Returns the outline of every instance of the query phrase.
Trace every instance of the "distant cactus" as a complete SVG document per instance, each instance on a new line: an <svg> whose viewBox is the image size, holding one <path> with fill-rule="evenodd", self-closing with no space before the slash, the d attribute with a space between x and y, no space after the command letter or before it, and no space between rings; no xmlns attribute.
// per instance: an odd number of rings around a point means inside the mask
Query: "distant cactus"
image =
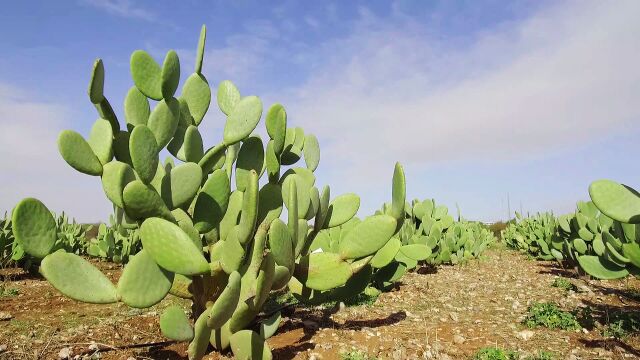
<svg viewBox="0 0 640 360"><path fill-rule="evenodd" d="M269 140L265 142L253 133L262 117L263 105L257 96L243 96L231 81L221 81L217 91L217 104L226 117L221 143L205 149L199 127L209 109L212 93L202 70L206 29L203 25L198 45L195 71L183 84L180 96L174 97L179 85L180 65L177 53L169 51L161 65L143 50L136 50L131 57L131 72L134 84L123 101L126 126L122 127L103 91L105 70L101 60L95 61L88 93L100 117L94 124L87 140L76 131L64 130L58 140L59 151L67 163L80 172L101 178L105 195L117 207L124 210L123 227L138 228L143 250L130 258L117 284L113 283L95 267L81 257L65 251L55 251L55 222L46 207L36 199L23 199L12 213L15 238L26 252L42 260L40 271L51 284L68 297L89 303L112 303L120 301L134 308L148 308L171 294L193 300L190 319L181 308L169 307L159 319L163 334L172 339L191 342L188 348L189 359L201 359L210 345L220 351L229 348L241 359L271 359L271 353L264 340L277 330L280 317L276 315L257 324L257 318L271 290L287 287L300 298L329 297L340 298L360 289L352 284L368 283L371 270L369 263L376 252L385 246L401 226L405 201L405 180L402 168L398 163L393 176L392 205L387 213L365 218L328 251L319 253L310 251L319 234L350 222L359 208L359 198L352 194L338 196L331 202L329 187L318 190L314 173L321 159L317 138L299 128L287 127L287 116L283 105L273 104L267 112L265 122ZM175 164L172 157L161 163L158 156L163 148L183 163ZM307 166L286 168L303 158ZM287 209L287 222L280 220L283 204ZM268 181L261 188L258 181L266 172ZM157 101L151 110L149 99Z"/></svg>

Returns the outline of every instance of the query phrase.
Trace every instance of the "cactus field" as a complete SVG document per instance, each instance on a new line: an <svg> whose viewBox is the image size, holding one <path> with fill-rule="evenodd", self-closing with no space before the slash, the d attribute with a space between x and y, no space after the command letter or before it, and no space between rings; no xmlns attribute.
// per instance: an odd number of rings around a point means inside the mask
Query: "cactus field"
<svg viewBox="0 0 640 360"><path fill-rule="evenodd" d="M287 104L273 103L207 73L207 27L203 25L191 52L167 51L159 63L155 51L135 50L128 59L98 58L87 70L87 105L96 111L88 133L76 128L60 131L55 150L77 177L86 177L99 184L114 213L98 224L81 224L64 212L58 215L42 200L29 196L14 204L0 220L0 359L442 359L640 359L640 193L613 180L594 179L570 214L514 212L500 228L467 217L459 208L453 212L436 198L417 198L409 191L422 185L421 179L409 176L412 159L403 157L375 173L386 182L385 201L368 213L363 207L367 193L336 193L321 174L332 167L332 157L321 152L321 136L302 128L287 112ZM131 87L118 98L107 98L111 75L126 68ZM205 143L209 113L220 115L220 143ZM186 58L192 57L195 64L184 77ZM64 190L73 197L73 185ZM121 61L129 66L110 66Z"/></svg>

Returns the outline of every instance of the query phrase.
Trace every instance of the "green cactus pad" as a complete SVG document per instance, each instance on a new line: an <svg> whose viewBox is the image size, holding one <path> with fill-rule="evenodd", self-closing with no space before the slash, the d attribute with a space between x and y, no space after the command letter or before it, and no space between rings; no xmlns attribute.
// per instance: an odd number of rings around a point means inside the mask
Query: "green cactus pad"
<svg viewBox="0 0 640 360"><path fill-rule="evenodd" d="M118 297L116 289L109 279L90 263L79 256L60 250L45 257L42 261L40 268L40 272L52 286L66 296L79 301L100 304L113 303L118 301Z"/></svg>
<svg viewBox="0 0 640 360"><path fill-rule="evenodd" d="M244 261L245 255L245 251L243 245L238 241L237 234L237 225L229 234L222 244L221 249L221 265L223 269L226 273L230 274L238 270Z"/></svg>
<svg viewBox="0 0 640 360"><path fill-rule="evenodd" d="M220 329L216 329L212 330L210 337L210 343L212 347L219 351L223 351L229 348L230 342L230 338L232 334L229 326L229 322L226 322Z"/></svg>
<svg viewBox="0 0 640 360"><path fill-rule="evenodd" d="M599 180L592 183L589 188L590 195L593 202L602 213L615 220L625 223L640 223L640 194L633 189L625 185L609 180Z"/></svg>
<svg viewBox="0 0 640 360"><path fill-rule="evenodd" d="M95 107L98 113L100 118L107 120L111 124L114 134L120 130L120 126L116 115L112 107L107 99L103 98L99 104L94 104Z"/></svg>
<svg viewBox="0 0 640 360"><path fill-rule="evenodd" d="M260 120L262 113L262 102L257 96L248 96L240 100L229 115L224 128L223 140L226 145L231 145L236 143L250 135L254 130Z"/></svg>
<svg viewBox="0 0 640 360"><path fill-rule="evenodd" d="M203 59L204 55L206 38L206 26L202 25L199 39L197 48L195 68L195 73L200 74L201 74L202 70Z"/></svg>
<svg viewBox="0 0 640 360"><path fill-rule="evenodd" d="M174 274L174 280L170 292L173 295L181 298L188 299L192 298L192 295L189 289L192 283L192 278L179 274Z"/></svg>
<svg viewBox="0 0 640 360"><path fill-rule="evenodd" d="M94 124L91 130L88 142L94 153L103 166L113 158L113 130L109 122L103 119L98 119Z"/></svg>
<svg viewBox="0 0 640 360"><path fill-rule="evenodd" d="M334 227L342 225L354 217L358 210L360 205L360 197L353 193L346 193L348 194L343 194L335 198L329 205L327 217L328 216L327 227Z"/></svg>
<svg viewBox="0 0 640 360"><path fill-rule="evenodd" d="M280 104L276 103L269 108L265 121L268 135L274 141L274 153L279 157L283 150L284 150L286 133L287 117L284 107Z"/></svg>
<svg viewBox="0 0 640 360"><path fill-rule="evenodd" d="M141 93L150 98L159 101L163 99L162 86L161 67L148 53L142 50L136 50L131 54L130 64L131 74L135 85Z"/></svg>
<svg viewBox="0 0 640 360"><path fill-rule="evenodd" d="M236 86L230 81L224 79L219 85L217 93L217 102L221 111L225 114L229 116L240 101L241 97L240 93Z"/></svg>
<svg viewBox="0 0 640 360"><path fill-rule="evenodd" d="M124 104L124 109L125 119L128 124L133 127L139 125L147 125L148 119L150 115L150 105L147 97L143 94L134 86L132 86L127 93Z"/></svg>
<svg viewBox="0 0 640 360"><path fill-rule="evenodd" d="M129 145L130 137L130 133L125 131L121 131L116 133L115 133L113 142L114 154L115 159L122 162L133 166L133 163L131 159Z"/></svg>
<svg viewBox="0 0 640 360"><path fill-rule="evenodd" d="M199 190L203 177L201 168L198 164L189 162L180 165L172 169L169 175L164 177L162 183L161 195L167 205L171 209L180 208L189 205Z"/></svg>
<svg viewBox="0 0 640 360"><path fill-rule="evenodd" d="M145 184L138 180L135 180L126 185L123 192L123 198L124 208L128 216L135 220L141 220L150 217L161 217L170 220L174 220L173 216L160 196L152 186Z"/></svg>
<svg viewBox="0 0 640 360"><path fill-rule="evenodd" d="M158 149L161 149L168 145L175 133L180 119L180 108L179 101L174 98L166 98L159 102L150 114L147 125L154 134L156 139Z"/></svg>
<svg viewBox="0 0 640 360"><path fill-rule="evenodd" d="M586 243L585 242L582 238L575 238L572 243L572 244L576 251L581 254L585 254L586 253L588 248Z"/></svg>
<svg viewBox="0 0 640 360"><path fill-rule="evenodd" d="M105 194L110 201L120 208L124 208L123 193L125 186L136 179L134 171L128 164L117 161L112 161L104 165L102 177L102 184Z"/></svg>
<svg viewBox="0 0 640 360"><path fill-rule="evenodd" d="M208 149L198 163L201 167L204 175L212 172L223 167L226 161L225 148L223 145L218 145L214 147L209 149Z"/></svg>
<svg viewBox="0 0 640 360"><path fill-rule="evenodd" d="M621 267L603 258L596 256L583 255L576 258L581 268L588 274L596 278L604 280L621 278L625 277L630 273L623 267Z"/></svg>
<svg viewBox="0 0 640 360"><path fill-rule="evenodd" d="M622 247L623 253L626 258L628 258L631 263L635 266L639 268L640 268L640 246L636 243L626 243L622 245Z"/></svg>
<svg viewBox="0 0 640 360"><path fill-rule="evenodd" d="M289 201L286 200L290 197L289 191L291 187L291 183L296 183L296 195L297 203L296 201L297 209L298 219L304 219L311 203L310 195L313 184L307 180L301 175L294 173L288 173L283 176L284 180L282 182L282 196L285 201L285 205L289 211L291 210Z"/></svg>
<svg viewBox="0 0 640 360"><path fill-rule="evenodd" d="M188 77L183 87L181 97L186 100L190 112L193 117L195 124L199 125L202 121L209 108L211 100L211 90L207 81L203 75L195 73Z"/></svg>
<svg viewBox="0 0 640 360"><path fill-rule="evenodd" d="M269 247L274 257L275 262L279 265L284 266L291 270L293 266L295 259L294 260L293 244L291 240L291 237L286 224L279 219L275 219L271 224L268 233L268 239Z"/></svg>
<svg viewBox="0 0 640 360"><path fill-rule="evenodd" d="M407 271L407 267L403 263L397 262L392 262L384 267L378 270L374 275L374 281L381 287L391 284L401 278Z"/></svg>
<svg viewBox="0 0 640 360"><path fill-rule="evenodd" d="M387 266L395 257L399 250L402 244L399 239L394 237L389 241L379 250L375 254L370 263L373 267L377 268L381 268Z"/></svg>
<svg viewBox="0 0 640 360"><path fill-rule="evenodd" d="M171 305L165 309L160 317L160 328L163 335L171 340L182 341L191 341L194 335L194 331L185 312L177 305Z"/></svg>
<svg viewBox="0 0 640 360"><path fill-rule="evenodd" d="M158 303L168 294L173 282L174 274L159 267L148 253L144 249L137 254L130 257L128 264L126 265L118 282L117 290L122 302L131 307L138 308L148 308Z"/></svg>
<svg viewBox="0 0 640 360"><path fill-rule="evenodd" d="M220 239L226 239L227 236L231 229L237 225L239 217L242 208L244 193L237 191L233 191L229 198L229 202L226 213L224 214L223 218L220 222Z"/></svg>
<svg viewBox="0 0 640 360"><path fill-rule="evenodd" d="M277 183L279 179L280 171L280 161L278 157L274 151L274 144L273 140L270 140L267 145L265 153L265 163L268 175L268 179L270 183Z"/></svg>
<svg viewBox="0 0 640 360"><path fill-rule="evenodd" d="M58 137L58 149L64 160L72 167L78 171L89 175L98 176L102 175L102 165L100 161L93 151L88 142L77 132L70 130L63 130Z"/></svg>
<svg viewBox="0 0 640 360"><path fill-rule="evenodd" d="M169 221L159 218L149 218L145 220L140 228L140 235L144 249L148 251L158 265L169 271L184 275L195 275L207 273L210 271L208 263L191 239L180 227Z"/></svg>
<svg viewBox="0 0 640 360"><path fill-rule="evenodd" d="M340 256L344 259L355 259L367 256L374 253L384 246L394 234L397 222L393 217L386 215L376 215L367 218L355 227L339 244L339 250Z"/></svg>
<svg viewBox="0 0 640 360"><path fill-rule="evenodd" d="M12 212L11 223L13 234L16 241L26 253L37 258L43 258L50 253L57 239L57 227L56 222L48 208L41 202L34 198L25 198L18 203Z"/></svg>
<svg viewBox="0 0 640 360"><path fill-rule="evenodd" d="M240 221L238 225L238 239L241 244L245 244L251 237L253 235L257 219L259 195L258 184L258 176L255 171L251 170L249 173L246 189L244 193Z"/></svg>
<svg viewBox="0 0 640 360"><path fill-rule="evenodd" d="M318 141L314 134L307 134L306 138L304 143L305 145L303 149L304 157L307 168L312 171L316 170L319 164L320 158L320 149Z"/></svg>
<svg viewBox="0 0 640 360"><path fill-rule="evenodd" d="M403 255L416 261L422 261L428 259L432 253L431 248L425 245L421 244L410 244L408 245L403 245L399 250Z"/></svg>
<svg viewBox="0 0 640 360"><path fill-rule="evenodd" d="M396 163L394 172L393 176L392 201L392 205L390 209L389 215L390 215L399 221L404 218L404 210L406 199L406 182L405 178L404 171L400 163Z"/></svg>
<svg viewBox="0 0 640 360"><path fill-rule="evenodd" d="M129 146L133 167L142 182L149 184L153 179L156 173L159 161L158 152L159 147L153 132L146 125L137 125L131 133L129 141Z"/></svg>
<svg viewBox="0 0 640 360"><path fill-rule="evenodd" d="M88 93L90 100L93 104L99 104L104 98L103 92L104 86L104 79L105 75L103 63L101 59L98 59L94 62L91 77L88 89Z"/></svg>
<svg viewBox="0 0 640 360"><path fill-rule="evenodd" d="M263 339L267 339L274 335L278 328L282 318L280 311L277 312L261 322L259 327L260 329L260 335Z"/></svg>
<svg viewBox="0 0 640 360"><path fill-rule="evenodd" d="M331 289L343 285L352 275L352 271L349 263L343 261L338 254L321 252L319 253L313 253L307 256L301 258L295 270L294 276L308 288L322 291Z"/></svg>
<svg viewBox="0 0 640 360"><path fill-rule="evenodd" d="M194 336L192 341L189 345L187 351L189 359L201 359L205 355L209 342L212 330L207 325L207 321L209 314L210 310L206 310L199 316L194 325Z"/></svg>
<svg viewBox="0 0 640 360"><path fill-rule="evenodd" d="M225 171L219 168L208 178L197 196L193 213L194 227L201 233L205 233L210 231L218 225L224 216L228 206L230 194L230 187L229 180Z"/></svg>
<svg viewBox="0 0 640 360"><path fill-rule="evenodd" d="M163 98L167 99L173 97L177 88L179 84L180 74L180 66L179 59L177 54L174 50L170 50L166 55L163 64L160 75L161 79L161 91Z"/></svg>
<svg viewBox="0 0 640 360"><path fill-rule="evenodd" d="M186 130L184 136L184 140L182 148L184 156L184 161L197 163L201 160L204 155L203 141L200 133L197 127L191 124Z"/></svg>
<svg viewBox="0 0 640 360"><path fill-rule="evenodd" d="M274 219L279 218L282 212L283 204L282 194L280 185L268 183L261 188L259 192L257 224L260 226L262 224L270 224Z"/></svg>
<svg viewBox="0 0 640 360"><path fill-rule="evenodd" d="M228 282L226 286L211 308L207 322L207 326L212 329L217 329L219 328L230 319L238 303L240 297L241 281L241 275L237 272L232 272L229 276Z"/></svg>
<svg viewBox="0 0 640 360"><path fill-rule="evenodd" d="M242 330L233 334L230 339L231 348L235 359L240 360L272 360L272 353L265 341L260 335L253 331L249 330Z"/></svg>
<svg viewBox="0 0 640 360"><path fill-rule="evenodd" d="M317 212L314 224L314 230L319 231L326 223L326 219L328 215L329 208L330 202L330 187L325 185L320 195L320 199L318 212Z"/></svg>
<svg viewBox="0 0 640 360"><path fill-rule="evenodd" d="M262 140L257 136L252 136L242 141L242 143L236 163L236 188L240 191L245 191L248 182L249 174L252 170L259 174L261 174L265 164L265 155Z"/></svg>

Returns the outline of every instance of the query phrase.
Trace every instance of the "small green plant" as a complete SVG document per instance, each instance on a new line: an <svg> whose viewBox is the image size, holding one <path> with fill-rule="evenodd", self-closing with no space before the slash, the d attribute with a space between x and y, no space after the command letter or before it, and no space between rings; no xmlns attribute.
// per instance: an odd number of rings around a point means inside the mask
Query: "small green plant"
<svg viewBox="0 0 640 360"><path fill-rule="evenodd" d="M552 284L553 287L555 287L566 290L567 291L574 291L577 289L575 285L565 278L559 277L557 278L556 278Z"/></svg>
<svg viewBox="0 0 640 360"><path fill-rule="evenodd" d="M617 339L621 339L626 337L632 334L640 331L640 314L636 313L619 313L611 316L609 324L602 330L602 335L606 337L612 337Z"/></svg>
<svg viewBox="0 0 640 360"><path fill-rule="evenodd" d="M371 356L370 356L365 352L361 350L355 350L348 352L344 352L340 354L340 359L343 360L376 360L379 358Z"/></svg>
<svg viewBox="0 0 640 360"><path fill-rule="evenodd" d="M19 294L19 290L15 288L11 288L7 287L4 285L0 285L0 298L5 297L9 297L16 296Z"/></svg>
<svg viewBox="0 0 640 360"><path fill-rule="evenodd" d="M480 349L474 356L472 360L515 360L519 358L517 352L512 351L508 350L504 350L496 347L488 347Z"/></svg>
<svg viewBox="0 0 640 360"><path fill-rule="evenodd" d="M376 301L381 292L381 291L375 288L371 287L367 287L364 292L360 293L354 297L344 301L345 305L350 306L369 306L373 305Z"/></svg>
<svg viewBox="0 0 640 360"><path fill-rule="evenodd" d="M573 330L582 329L576 315L577 311L571 312L560 310L554 303L537 303L529 307L527 316L523 322L523 324L530 328L541 326L552 329Z"/></svg>

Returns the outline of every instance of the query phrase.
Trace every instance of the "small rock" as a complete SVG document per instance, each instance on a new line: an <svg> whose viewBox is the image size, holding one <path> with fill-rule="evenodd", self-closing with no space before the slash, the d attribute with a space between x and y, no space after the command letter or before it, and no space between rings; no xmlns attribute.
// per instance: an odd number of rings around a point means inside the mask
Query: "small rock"
<svg viewBox="0 0 640 360"><path fill-rule="evenodd" d="M64 347L59 351L58 356L59 359L67 359L71 358L72 354L72 351L70 347Z"/></svg>
<svg viewBox="0 0 640 360"><path fill-rule="evenodd" d="M439 360L452 360L451 358L448 354L444 354L444 353L442 354L438 354L440 355L436 358Z"/></svg>
<svg viewBox="0 0 640 360"><path fill-rule="evenodd" d="M457 322L459 318L457 313L453 312L452 311L449 315L451 319L455 322Z"/></svg>
<svg viewBox="0 0 640 360"><path fill-rule="evenodd" d="M10 313L6 312L0 312L0 321L4 321L11 320L13 317Z"/></svg>
<svg viewBox="0 0 640 360"><path fill-rule="evenodd" d="M465 338L462 336L457 334L453 336L453 341L454 343L459 345L464 343L465 342Z"/></svg>
<svg viewBox="0 0 640 360"><path fill-rule="evenodd" d="M7 350L7 346L6 344L2 344L1 346L0 344L0 353L1 353Z"/></svg>
<svg viewBox="0 0 640 360"><path fill-rule="evenodd" d="M89 346L89 350L92 351L98 351L99 349L98 345L93 341L92 341Z"/></svg>
<svg viewBox="0 0 640 360"><path fill-rule="evenodd" d="M533 337L534 333L533 331L529 330L524 330L517 333L517 337L521 339L526 341Z"/></svg>
<svg viewBox="0 0 640 360"><path fill-rule="evenodd" d="M137 360L133 357L129 357L125 360Z"/></svg>

